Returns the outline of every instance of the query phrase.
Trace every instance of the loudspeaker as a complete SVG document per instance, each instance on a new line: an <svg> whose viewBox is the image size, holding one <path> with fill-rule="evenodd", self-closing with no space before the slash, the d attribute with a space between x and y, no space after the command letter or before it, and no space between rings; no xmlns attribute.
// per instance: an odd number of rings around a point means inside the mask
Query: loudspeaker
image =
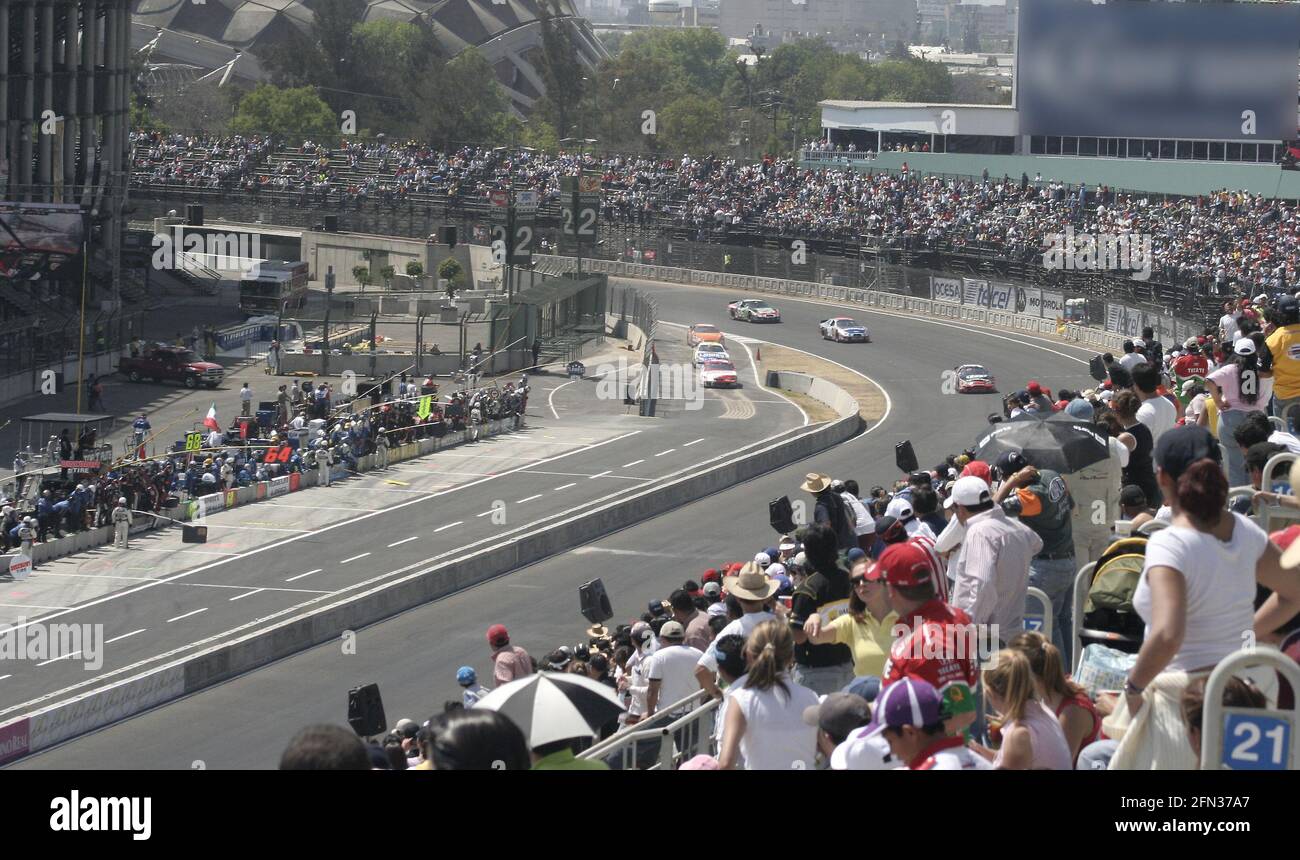
<svg viewBox="0 0 1300 860"><path fill-rule="evenodd" d="M207 535L207 526L198 526L184 525L182 533L182 543L206 543Z"/></svg>
<svg viewBox="0 0 1300 860"><path fill-rule="evenodd" d="M452 248L456 246L458 238L458 231L456 225L444 225L442 229L442 242Z"/></svg>
<svg viewBox="0 0 1300 860"><path fill-rule="evenodd" d="M377 684L373 683L348 690L348 722L359 737L371 737L384 734L388 730L380 692Z"/></svg>
<svg viewBox="0 0 1300 860"><path fill-rule="evenodd" d="M791 501L787 495L769 502L769 521L772 528L782 535L795 531L796 525L793 521L793 513Z"/></svg>
<svg viewBox="0 0 1300 860"><path fill-rule="evenodd" d="M204 207L200 204L186 204L186 221L189 226L204 226Z"/></svg>
<svg viewBox="0 0 1300 860"><path fill-rule="evenodd" d="M1101 355L1098 355L1089 360L1089 372L1092 377L1099 382L1106 381L1108 374L1103 359Z"/></svg>
<svg viewBox="0 0 1300 860"><path fill-rule="evenodd" d="M910 441L910 439L896 444L896 465L900 471L909 474L918 470L919 464Z"/></svg>
<svg viewBox="0 0 1300 860"><path fill-rule="evenodd" d="M323 220L324 232L338 232L339 227L337 215L325 215Z"/></svg>
<svg viewBox="0 0 1300 860"><path fill-rule="evenodd" d="M602 580L597 578L579 587L580 607L581 614L589 621L595 624L599 624L613 617L611 605Z"/></svg>

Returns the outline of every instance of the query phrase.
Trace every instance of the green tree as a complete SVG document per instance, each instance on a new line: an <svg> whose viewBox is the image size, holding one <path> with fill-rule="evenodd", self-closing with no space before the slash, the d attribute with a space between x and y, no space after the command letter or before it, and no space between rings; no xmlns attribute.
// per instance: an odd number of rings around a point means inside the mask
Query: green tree
<svg viewBox="0 0 1300 860"><path fill-rule="evenodd" d="M337 134L339 130L335 117L329 106L309 87L283 89L267 84L259 86L241 100L231 126L232 131L240 134L269 133L290 136L326 137Z"/></svg>
<svg viewBox="0 0 1300 860"><path fill-rule="evenodd" d="M717 119L723 112L722 103L715 98L703 98L691 96L677 99L666 106L660 115L661 130L666 144L672 151L693 152L703 152L715 146L719 140L720 127Z"/></svg>
<svg viewBox="0 0 1300 860"><path fill-rule="evenodd" d="M463 286L465 277L463 269L458 261L453 257L448 257L438 267L438 277L447 281L448 298L454 298L455 291Z"/></svg>
<svg viewBox="0 0 1300 860"><path fill-rule="evenodd" d="M355 280L361 287L363 292L366 285L370 284L370 272L368 267L359 265L352 268L352 273Z"/></svg>
<svg viewBox="0 0 1300 860"><path fill-rule="evenodd" d="M340 94L340 101L348 103L341 108L357 111L359 121L370 127L381 127L393 132L408 131L418 114L417 103L409 97L413 82L422 82L430 77L431 70L442 65L438 58L438 44L428 29L415 24L387 19L377 19L354 26L352 34L357 72L342 88L383 97L371 99Z"/></svg>
<svg viewBox="0 0 1300 860"><path fill-rule="evenodd" d="M422 263L418 261L412 260L405 263L405 272L409 277L416 278L421 277L424 273L424 268Z"/></svg>
<svg viewBox="0 0 1300 860"><path fill-rule="evenodd" d="M586 90L584 79L585 66L576 59L578 51L568 21L557 20L560 13L558 0L540 0L541 47L535 67L545 86L546 94L538 103L535 113L539 113L554 126L561 138L570 137L571 126L579 117L579 108Z"/></svg>
<svg viewBox="0 0 1300 860"><path fill-rule="evenodd" d="M367 7L366 0L316 0L312 4L313 22L309 31L304 32L295 27L288 27L284 45L278 50L264 52L260 58L273 74L273 84L290 87L315 86L325 90L325 97L336 114L357 98L340 90L356 90L353 86L366 64L360 57L354 31L363 21Z"/></svg>
<svg viewBox="0 0 1300 860"><path fill-rule="evenodd" d="M416 124L417 133L424 139L434 141L448 149L452 141L504 142L510 135L510 119L508 98L496 80L493 69L484 56L474 48L469 48L443 66L439 72L425 76L418 85L417 98L420 107Z"/></svg>

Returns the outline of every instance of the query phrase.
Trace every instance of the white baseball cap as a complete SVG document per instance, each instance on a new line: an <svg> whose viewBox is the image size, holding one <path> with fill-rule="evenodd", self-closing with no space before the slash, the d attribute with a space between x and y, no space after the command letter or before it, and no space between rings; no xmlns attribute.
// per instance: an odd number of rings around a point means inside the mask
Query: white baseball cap
<svg viewBox="0 0 1300 860"><path fill-rule="evenodd" d="M888 504L886 508L885 515L894 517L896 519L901 520L913 516L913 508L910 501L904 497L894 497Z"/></svg>
<svg viewBox="0 0 1300 860"><path fill-rule="evenodd" d="M972 474L958 479L954 484L951 495L945 502L945 508L950 508L956 505L970 507L990 501L992 497L989 485L982 479Z"/></svg>
<svg viewBox="0 0 1300 860"><path fill-rule="evenodd" d="M1235 354L1243 356L1248 356L1256 353L1256 347L1254 341L1248 337L1241 337L1234 342L1233 349Z"/></svg>
<svg viewBox="0 0 1300 860"><path fill-rule="evenodd" d="M901 767L903 763L894 757L887 741L878 734L869 733L864 728L856 731L833 750L830 760L831 770L889 770Z"/></svg>

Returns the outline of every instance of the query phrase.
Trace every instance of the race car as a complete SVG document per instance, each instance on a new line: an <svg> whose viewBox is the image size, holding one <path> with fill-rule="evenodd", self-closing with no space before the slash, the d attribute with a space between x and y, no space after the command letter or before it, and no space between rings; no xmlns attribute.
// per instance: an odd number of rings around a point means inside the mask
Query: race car
<svg viewBox="0 0 1300 860"><path fill-rule="evenodd" d="M698 345L693 353L692 364L698 367L709 361L730 361L730 356L721 344L705 342Z"/></svg>
<svg viewBox="0 0 1300 860"><path fill-rule="evenodd" d="M725 387L739 387L738 373L733 363L729 361L719 360L709 360L700 365L700 381L704 388Z"/></svg>
<svg viewBox="0 0 1300 860"><path fill-rule="evenodd" d="M958 393L987 392L996 392L996 380L982 365L968 364L955 368Z"/></svg>
<svg viewBox="0 0 1300 860"><path fill-rule="evenodd" d="M763 300L746 300L737 307L736 314L736 319L754 323L763 322L781 322L780 312Z"/></svg>
<svg viewBox="0 0 1300 860"><path fill-rule="evenodd" d="M850 318L844 317L836 317L820 321L819 327L822 339L829 339L838 342L870 342L870 335L867 327Z"/></svg>
<svg viewBox="0 0 1300 860"><path fill-rule="evenodd" d="M781 322L780 312L765 301L760 299L744 299L732 303L728 306L728 310L733 319L751 322Z"/></svg>
<svg viewBox="0 0 1300 860"><path fill-rule="evenodd" d="M688 327L687 338L688 346L694 347L703 342L713 342L721 344L725 343L725 338L717 327L709 324L698 323Z"/></svg>

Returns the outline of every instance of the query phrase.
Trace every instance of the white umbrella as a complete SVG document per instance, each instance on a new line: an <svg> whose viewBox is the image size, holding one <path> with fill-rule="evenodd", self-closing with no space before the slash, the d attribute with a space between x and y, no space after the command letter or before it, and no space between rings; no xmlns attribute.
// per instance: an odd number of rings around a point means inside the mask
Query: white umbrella
<svg viewBox="0 0 1300 860"><path fill-rule="evenodd" d="M600 728L623 711L621 702L609 687L584 676L566 673L543 672L510 682L492 691L475 705L476 709L490 709L505 715L519 727L527 737L530 749L568 738L594 736Z"/></svg>

